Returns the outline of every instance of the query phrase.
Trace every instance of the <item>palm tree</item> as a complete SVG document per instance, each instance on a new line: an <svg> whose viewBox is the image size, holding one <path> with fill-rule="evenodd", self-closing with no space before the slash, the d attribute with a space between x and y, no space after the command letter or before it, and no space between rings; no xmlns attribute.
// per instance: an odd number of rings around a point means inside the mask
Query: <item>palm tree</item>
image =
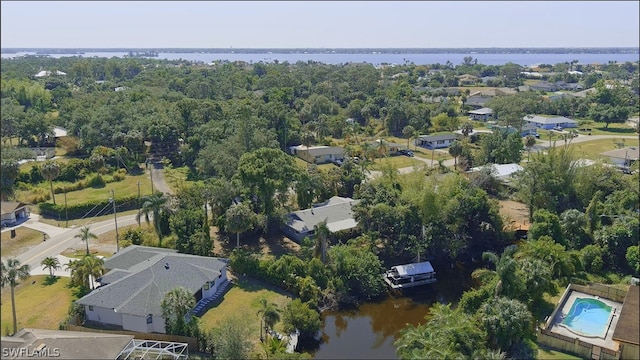
<svg viewBox="0 0 640 360"><path fill-rule="evenodd" d="M19 260L15 258L10 258L5 262L1 262L1 287L10 286L11 292L11 297L13 321L13 333L17 333L17 321L15 305L15 287L19 284L18 280L26 280L30 275L30 266L27 264L21 265Z"/></svg>
<svg viewBox="0 0 640 360"><path fill-rule="evenodd" d="M84 226L84 227L80 229L80 233L76 234L73 238L79 238L86 243L86 255L90 255L88 242L90 238L94 239L98 239L96 235L90 232L90 228L88 226Z"/></svg>
<svg viewBox="0 0 640 360"><path fill-rule="evenodd" d="M473 125L471 122L467 121L463 123L461 127L461 131L464 137L468 137L469 134L473 132Z"/></svg>
<svg viewBox="0 0 640 360"><path fill-rule="evenodd" d="M463 147L461 142L456 140L454 141L453 141L449 147L449 153L453 158L454 156L454 169L457 169L457 158L461 155L463 151Z"/></svg>
<svg viewBox="0 0 640 360"><path fill-rule="evenodd" d="M410 125L408 125L404 127L402 131L403 135L407 137L407 148L409 148L409 144L411 139L414 135L416 131L414 127Z"/></svg>
<svg viewBox="0 0 640 360"><path fill-rule="evenodd" d="M42 166L40 170L43 177L49 181L50 189L52 198L54 205L56 204L55 197L53 189L52 180L56 178L60 173L60 166L56 162L52 161L46 161Z"/></svg>
<svg viewBox="0 0 640 360"><path fill-rule="evenodd" d="M146 199L143 203L140 212L136 215L137 220L142 214L144 214L146 223L150 223L149 214L151 214L153 218L154 228L159 239L160 246L162 242L162 231L160 227L160 219L162 212L166 211L166 205L168 198L161 192L157 191L148 197Z"/></svg>
<svg viewBox="0 0 640 360"><path fill-rule="evenodd" d="M80 267L81 265L82 271L86 277L86 281L89 285L89 288L94 289L93 285L95 280L103 275L103 270L104 260L95 256L90 255L86 255L81 261Z"/></svg>
<svg viewBox="0 0 640 360"><path fill-rule="evenodd" d="M260 344L265 353L268 360L270 355L275 356L281 355L286 352L288 341L284 338L280 339L273 337L266 340L268 341Z"/></svg>
<svg viewBox="0 0 640 360"><path fill-rule="evenodd" d="M49 269L50 277L54 279L54 271L59 269L61 268L60 263L58 259L54 257L46 257L46 258L42 260L41 265L43 265L43 269Z"/></svg>
<svg viewBox="0 0 640 360"><path fill-rule="evenodd" d="M527 148L528 153L528 157L527 161L529 162L530 158L530 153L531 149L536 143L536 139L535 137L531 135L527 135L525 138L525 145Z"/></svg>
<svg viewBox="0 0 640 360"><path fill-rule="evenodd" d="M253 228L255 214L248 204L244 203L240 203L231 205L225 214L225 230L228 232L236 232L236 247L239 247L239 234Z"/></svg>
<svg viewBox="0 0 640 360"><path fill-rule="evenodd" d="M162 315L167 320L167 333L183 335L187 329L186 328L187 322L190 322L191 318L186 318L190 311L196 304L196 300L193 294L183 287L177 287L166 294L161 302Z"/></svg>
<svg viewBox="0 0 640 360"><path fill-rule="evenodd" d="M262 323L268 329L272 329L275 324L280 320L280 311L275 303L269 303L265 297L261 297L259 300L259 304L260 308L257 313L261 318L261 341L262 339Z"/></svg>
<svg viewBox="0 0 640 360"><path fill-rule="evenodd" d="M327 226L327 221L326 219L314 226L314 232L316 240L316 244L314 248L314 252L316 256L320 256L323 264L327 263L326 262L326 258L327 244L331 233Z"/></svg>

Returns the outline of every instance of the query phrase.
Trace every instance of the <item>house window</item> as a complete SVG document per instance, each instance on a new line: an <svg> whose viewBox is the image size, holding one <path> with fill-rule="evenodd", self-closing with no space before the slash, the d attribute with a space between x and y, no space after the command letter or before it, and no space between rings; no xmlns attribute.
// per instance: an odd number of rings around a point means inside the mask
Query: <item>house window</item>
<svg viewBox="0 0 640 360"><path fill-rule="evenodd" d="M147 324L151 324L153 319L153 318L152 314L148 314L146 318L146 322Z"/></svg>
<svg viewBox="0 0 640 360"><path fill-rule="evenodd" d="M209 282L206 282L204 286L204 290L208 290L210 287Z"/></svg>
<svg viewBox="0 0 640 360"><path fill-rule="evenodd" d="M94 311L93 306L90 305L89 307L89 311L93 311L93 309Z"/></svg>

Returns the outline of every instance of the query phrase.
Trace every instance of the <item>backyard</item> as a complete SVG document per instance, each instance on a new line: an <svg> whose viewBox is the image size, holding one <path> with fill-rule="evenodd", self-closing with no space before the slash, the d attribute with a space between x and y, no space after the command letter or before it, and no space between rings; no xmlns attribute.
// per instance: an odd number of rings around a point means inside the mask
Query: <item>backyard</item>
<svg viewBox="0 0 640 360"><path fill-rule="evenodd" d="M23 226L15 228L16 238L11 238L11 232L9 231L2 232L0 236L0 246L2 250L2 256L5 257L16 256L29 250L29 249L43 241L43 233Z"/></svg>

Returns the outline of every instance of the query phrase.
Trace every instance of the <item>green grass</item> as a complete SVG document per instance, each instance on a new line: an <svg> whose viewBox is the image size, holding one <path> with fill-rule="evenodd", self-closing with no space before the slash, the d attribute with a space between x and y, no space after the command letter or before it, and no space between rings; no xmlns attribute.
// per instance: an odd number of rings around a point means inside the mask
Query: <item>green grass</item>
<svg viewBox="0 0 640 360"><path fill-rule="evenodd" d="M375 159L373 164L370 169L373 170L381 170L388 165L392 167L390 168L396 169L415 166L416 165L420 165L424 163L406 156L392 156L383 158Z"/></svg>
<svg viewBox="0 0 640 360"><path fill-rule="evenodd" d="M264 296L268 301L276 304L279 309L283 309L291 300L289 295L274 287L249 278L240 277L234 281L234 285L224 294L220 303L207 311L200 319L201 329L208 330L213 328L220 322L235 315L248 319L249 332L254 340L256 346L256 350L260 351L258 346L260 334L260 319L257 313L259 309L259 299ZM282 332L282 324L278 323L275 327L276 331Z"/></svg>
<svg viewBox="0 0 640 360"><path fill-rule="evenodd" d="M151 194L151 184L149 176L145 174L133 176L128 175L121 181L108 183L105 187L99 188L86 188L81 190L68 192L66 196L68 205L82 204L88 202L106 200L111 197L111 190L114 190L116 200L132 195L138 194L138 181L140 184L140 192L142 197ZM25 201L28 195L31 190L16 191L16 196L19 201ZM64 204L64 193L55 194L57 204ZM47 181L39 184L37 188L45 189L49 192L50 186Z"/></svg>
<svg viewBox="0 0 640 360"><path fill-rule="evenodd" d="M555 359L578 360L582 358L576 356L565 353L558 351L545 348L539 346L538 350L538 354L537 359L542 360L553 360Z"/></svg>
<svg viewBox="0 0 640 360"><path fill-rule="evenodd" d="M606 128L606 123L602 122L587 121L582 125L578 125L576 130L590 128L592 135L632 135L637 134L637 129L623 123L615 123L609 124L608 128ZM589 132L583 131L578 131L578 133L582 134L586 134Z"/></svg>
<svg viewBox="0 0 640 360"><path fill-rule="evenodd" d="M43 237L42 232L31 229L22 226L15 229L16 233L16 237L12 239L10 231L3 232L0 236L1 240L2 256L5 257L15 256L25 251L25 249L30 248L42 242Z"/></svg>
<svg viewBox="0 0 640 360"><path fill-rule="evenodd" d="M576 156L595 160L600 159L608 160L608 158L600 156L600 153L616 149L616 143L623 143L625 147L632 146L639 146L639 139L627 139L613 138L611 139L602 139L572 144L570 145ZM556 144L561 145L563 141L560 141Z"/></svg>
<svg viewBox="0 0 640 360"><path fill-rule="evenodd" d="M48 275L39 275L37 276L32 276L16 287L15 291L15 295L17 319L17 326L18 330L25 327L45 329L58 329L60 323L66 319L70 305L76 298L77 289L68 287L70 279L65 277L59 277L56 281L49 285L47 281ZM10 289L7 288L2 291L2 305L0 312L2 334L5 335L8 328L11 333L13 331L11 302L10 297Z"/></svg>
<svg viewBox="0 0 640 360"><path fill-rule="evenodd" d="M182 186L185 182L189 182L188 177L189 168L186 166L176 168L171 166L168 166L163 169L165 181L167 184L174 192Z"/></svg>

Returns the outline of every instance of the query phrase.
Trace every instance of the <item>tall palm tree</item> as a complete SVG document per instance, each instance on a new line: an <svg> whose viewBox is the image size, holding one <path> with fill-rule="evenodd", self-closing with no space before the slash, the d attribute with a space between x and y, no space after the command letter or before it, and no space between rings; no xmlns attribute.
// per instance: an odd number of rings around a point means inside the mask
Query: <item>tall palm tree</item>
<svg viewBox="0 0 640 360"><path fill-rule="evenodd" d="M275 303L268 302L268 300L264 297L259 298L259 306L260 308L257 313L261 318L261 340L262 338L262 323L267 329L272 329L275 325L280 319L280 311Z"/></svg>
<svg viewBox="0 0 640 360"><path fill-rule="evenodd" d="M94 288L93 284L95 280L103 275L103 270L104 260L95 256L90 255L86 255L81 261L80 265L83 273L86 277L86 282L93 291Z"/></svg>
<svg viewBox="0 0 640 360"><path fill-rule="evenodd" d="M314 231L316 242L316 244L314 248L314 252L316 256L320 256L323 264L327 263L326 262L326 256L327 246L329 239L331 233L327 226L327 221L326 219L314 226Z"/></svg>
<svg viewBox="0 0 640 360"><path fill-rule="evenodd" d="M21 265L19 260L15 258L10 258L5 262L1 262L1 276L0 285L1 287L10 286L11 292L11 297L13 321L13 333L17 333L17 321L15 305L15 287L19 284L18 280L26 280L30 275L30 266L27 264Z"/></svg>
<svg viewBox="0 0 640 360"><path fill-rule="evenodd" d="M527 148L528 156L527 162L528 161L529 163L530 159L530 153L531 149L536 143L536 139L535 137L531 135L527 135L525 138L525 147Z"/></svg>
<svg viewBox="0 0 640 360"><path fill-rule="evenodd" d="M411 139L414 135L416 131L414 127L410 125L408 125L404 127L402 131L403 135L407 137L407 149L409 148L409 144Z"/></svg>
<svg viewBox="0 0 640 360"><path fill-rule="evenodd" d="M453 158L454 156L454 169L457 169L457 158L461 155L463 151L463 147L461 142L457 140L456 140L451 143L451 144L448 149L449 153Z"/></svg>
<svg viewBox="0 0 640 360"><path fill-rule="evenodd" d="M137 220L142 214L144 214L146 223L150 223L149 214L153 217L154 228L159 239L160 246L162 241L162 231L160 227L160 219L162 212L168 210L166 206L168 199L162 192L157 191L146 198L142 205L140 212L136 215Z"/></svg>
<svg viewBox="0 0 640 360"><path fill-rule="evenodd" d="M60 166L56 162L52 161L47 161L41 167L40 171L43 177L49 181L50 189L52 198L54 205L56 204L55 197L53 189L52 180L56 178L60 173Z"/></svg>
<svg viewBox="0 0 640 360"><path fill-rule="evenodd" d="M237 242L235 247L239 248L239 234L253 228L255 214L248 204L244 203L234 204L225 212L225 230L229 232L235 232Z"/></svg>
<svg viewBox="0 0 640 360"><path fill-rule="evenodd" d="M54 271L59 269L61 268L60 263L58 259L54 257L46 257L46 258L42 260L41 265L43 265L43 269L49 269L50 277L54 279Z"/></svg>
<svg viewBox="0 0 640 360"><path fill-rule="evenodd" d="M276 356L281 355L286 352L288 342L287 342L286 338L279 339L275 337L271 337L267 341L260 344L261 348L265 351L266 359L269 359L269 356Z"/></svg>
<svg viewBox="0 0 640 360"><path fill-rule="evenodd" d="M95 234L91 233L90 229L88 226L84 226L84 227L80 229L80 233L76 234L73 238L80 238L86 245L86 255L89 255L89 247L88 242L90 238L93 239L97 239L97 237Z"/></svg>
<svg viewBox="0 0 640 360"><path fill-rule="evenodd" d="M166 294L161 302L162 315L167 320L168 324L167 332L174 334L184 333L186 329L186 323L192 319L186 316L196 304L196 299L190 291L183 287L177 287Z"/></svg>

